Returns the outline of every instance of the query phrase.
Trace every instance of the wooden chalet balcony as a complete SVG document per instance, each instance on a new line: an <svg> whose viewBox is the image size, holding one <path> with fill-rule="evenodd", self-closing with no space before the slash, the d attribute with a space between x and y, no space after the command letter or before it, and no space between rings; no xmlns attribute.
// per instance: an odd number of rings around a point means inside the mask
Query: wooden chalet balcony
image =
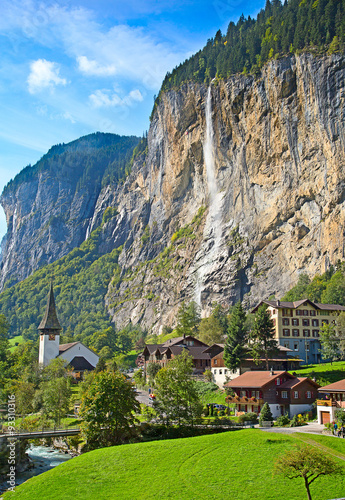
<svg viewBox="0 0 345 500"><path fill-rule="evenodd" d="M260 406L264 404L264 400L262 399L257 398L253 397L246 397L232 396L228 396L225 400L227 403L232 404L244 404L248 405L249 404L256 405L260 405Z"/></svg>
<svg viewBox="0 0 345 500"><path fill-rule="evenodd" d="M344 408L345 410L345 401L341 401L323 400L317 400L317 406L335 407L340 408Z"/></svg>

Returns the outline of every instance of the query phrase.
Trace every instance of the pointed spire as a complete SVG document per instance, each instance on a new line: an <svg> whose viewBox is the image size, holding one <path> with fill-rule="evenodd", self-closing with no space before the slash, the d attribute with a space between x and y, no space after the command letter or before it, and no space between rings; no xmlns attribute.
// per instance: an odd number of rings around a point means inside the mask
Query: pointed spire
<svg viewBox="0 0 345 500"><path fill-rule="evenodd" d="M48 301L45 313L39 326L37 330L55 330L57 334L61 329L59 321L57 317L55 302L53 290L53 282L51 281L50 289L49 294Z"/></svg>

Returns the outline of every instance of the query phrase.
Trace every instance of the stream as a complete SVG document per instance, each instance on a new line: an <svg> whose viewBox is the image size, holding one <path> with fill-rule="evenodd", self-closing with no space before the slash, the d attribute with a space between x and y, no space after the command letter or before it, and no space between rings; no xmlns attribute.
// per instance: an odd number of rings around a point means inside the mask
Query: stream
<svg viewBox="0 0 345 500"><path fill-rule="evenodd" d="M70 455L55 449L53 447L43 446L37 446L31 445L27 452L34 466L29 470L16 474L16 486L24 482L32 477L36 476L51 469L72 458ZM7 483L0 483L0 494L5 491L7 487Z"/></svg>

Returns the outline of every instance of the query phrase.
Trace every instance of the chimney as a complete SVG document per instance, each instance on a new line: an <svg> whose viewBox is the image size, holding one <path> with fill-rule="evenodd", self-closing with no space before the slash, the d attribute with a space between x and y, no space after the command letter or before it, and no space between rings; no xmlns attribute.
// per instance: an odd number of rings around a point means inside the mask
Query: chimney
<svg viewBox="0 0 345 500"><path fill-rule="evenodd" d="M280 306L280 301L281 300L277 299L277 306Z"/></svg>
<svg viewBox="0 0 345 500"><path fill-rule="evenodd" d="M274 374L273 367L271 367L270 370L270 376L273 376Z"/></svg>

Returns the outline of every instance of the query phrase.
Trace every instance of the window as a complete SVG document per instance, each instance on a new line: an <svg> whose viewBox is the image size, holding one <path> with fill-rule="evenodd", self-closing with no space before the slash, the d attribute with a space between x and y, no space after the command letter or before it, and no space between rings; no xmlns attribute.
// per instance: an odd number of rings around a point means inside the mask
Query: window
<svg viewBox="0 0 345 500"><path fill-rule="evenodd" d="M299 398L299 394L298 391L294 391L294 398L297 399Z"/></svg>
<svg viewBox="0 0 345 500"><path fill-rule="evenodd" d="M292 325L295 326L299 326L299 319L294 318L293 320L292 318Z"/></svg>
<svg viewBox="0 0 345 500"><path fill-rule="evenodd" d="M304 329L303 332L303 336L306 337L310 337L310 330L308 329Z"/></svg>
<svg viewBox="0 0 345 500"><path fill-rule="evenodd" d="M246 405L242 404L240 406L240 411L242 412L246 412Z"/></svg>
<svg viewBox="0 0 345 500"><path fill-rule="evenodd" d="M220 368L219 372L220 376L222 374L222 370Z"/></svg>
<svg viewBox="0 0 345 500"><path fill-rule="evenodd" d="M302 316L303 315L303 311L301 310L296 310L296 315L298 316Z"/></svg>
<svg viewBox="0 0 345 500"><path fill-rule="evenodd" d="M310 322L309 324L309 319L303 319L302 322L303 326L309 326Z"/></svg>
<svg viewBox="0 0 345 500"><path fill-rule="evenodd" d="M317 319L312 319L312 326L317 327L319 326L319 320Z"/></svg>
<svg viewBox="0 0 345 500"><path fill-rule="evenodd" d="M308 341L306 344L306 351L309 351L310 349L310 345Z"/></svg>
<svg viewBox="0 0 345 500"><path fill-rule="evenodd" d="M240 396L242 397L246 397L247 393L246 395L246 391L242 390L240 392Z"/></svg>
<svg viewBox="0 0 345 500"><path fill-rule="evenodd" d="M297 329L293 329L292 334L293 336L298 337L299 337L300 333L299 335L299 330Z"/></svg>
<svg viewBox="0 0 345 500"><path fill-rule="evenodd" d="M309 312L310 316L316 316L316 311L314 310L310 310Z"/></svg>
<svg viewBox="0 0 345 500"><path fill-rule="evenodd" d="M304 316L308 316L308 310L303 310L303 314Z"/></svg>
<svg viewBox="0 0 345 500"><path fill-rule="evenodd" d="M311 398L311 391L307 391L306 394L306 396L308 399Z"/></svg>
<svg viewBox="0 0 345 500"><path fill-rule="evenodd" d="M283 329L283 336L290 336L290 330L288 329Z"/></svg>
<svg viewBox="0 0 345 500"><path fill-rule="evenodd" d="M312 336L315 337L319 337L319 330L312 330Z"/></svg>
<svg viewBox="0 0 345 500"><path fill-rule="evenodd" d="M224 374L227 374L227 369L224 369Z"/></svg>
<svg viewBox="0 0 345 500"><path fill-rule="evenodd" d="M287 391L282 391L281 394L282 399L283 398L287 398L288 396L288 395Z"/></svg>
<svg viewBox="0 0 345 500"><path fill-rule="evenodd" d="M291 317L292 315L292 311L291 309L287 309L283 308L282 316L283 314L283 316L287 316Z"/></svg>
<svg viewBox="0 0 345 500"><path fill-rule="evenodd" d="M251 392L251 397L255 397L256 392L257 391L253 390Z"/></svg>
<svg viewBox="0 0 345 500"><path fill-rule="evenodd" d="M289 348L289 342L287 341L284 342L284 347L287 348Z"/></svg>
<svg viewBox="0 0 345 500"><path fill-rule="evenodd" d="M276 381L276 385L279 386L280 384L280 378L277 378Z"/></svg>
<svg viewBox="0 0 345 500"><path fill-rule="evenodd" d="M215 365L217 365L217 359L215 359L214 362Z"/></svg>
<svg viewBox="0 0 345 500"><path fill-rule="evenodd" d="M214 370L214 374L216 375L217 374L217 370L215 368Z"/></svg>
<svg viewBox="0 0 345 500"><path fill-rule="evenodd" d="M298 343L294 343L294 351L298 351L299 349L299 344Z"/></svg>
<svg viewBox="0 0 345 500"><path fill-rule="evenodd" d="M274 308L271 313L273 315L277 314L276 313L276 311Z"/></svg>
<svg viewBox="0 0 345 500"><path fill-rule="evenodd" d="M288 326L290 322L289 318L283 318L282 323L284 326Z"/></svg>
<svg viewBox="0 0 345 500"><path fill-rule="evenodd" d="M322 323L323 324L329 324L329 321L328 320L324 320L323 318Z"/></svg>

